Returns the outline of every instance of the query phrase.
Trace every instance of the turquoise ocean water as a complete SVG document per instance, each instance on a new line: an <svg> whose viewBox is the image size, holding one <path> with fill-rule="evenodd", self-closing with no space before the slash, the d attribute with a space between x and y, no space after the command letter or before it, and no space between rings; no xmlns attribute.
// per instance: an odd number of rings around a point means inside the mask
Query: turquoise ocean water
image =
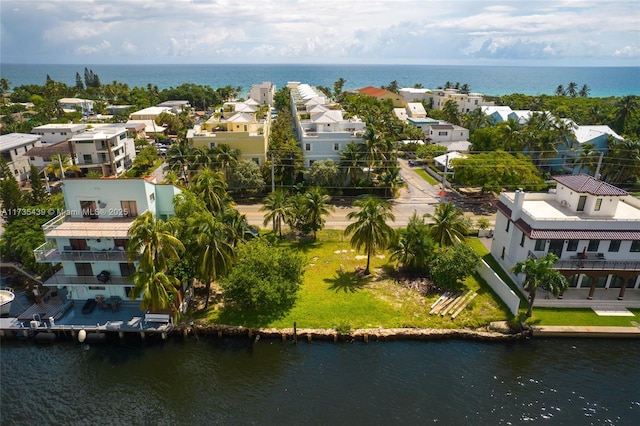
<svg viewBox="0 0 640 426"><path fill-rule="evenodd" d="M580 89L584 84L589 85L591 97L640 95L640 67L536 67L392 65L198 65L86 65L98 74L103 84L115 81L126 83L131 87L138 86L145 87L150 83L161 88L176 87L183 83L192 83L200 85L209 85L215 88L228 85L242 87L245 93L254 84L270 80L279 88L291 81L298 81L314 85L333 87L333 83L341 77L346 79L345 89L360 88L369 85L376 86L387 85L395 79L402 88L420 83L426 88L437 88L449 81L469 84L472 91L492 95L519 93L531 95L552 94L560 83L565 86L574 81ZM34 65L0 64L0 76L9 80L12 87L28 84L44 84L47 75L56 80L74 86L76 72L84 76L84 65Z"/></svg>

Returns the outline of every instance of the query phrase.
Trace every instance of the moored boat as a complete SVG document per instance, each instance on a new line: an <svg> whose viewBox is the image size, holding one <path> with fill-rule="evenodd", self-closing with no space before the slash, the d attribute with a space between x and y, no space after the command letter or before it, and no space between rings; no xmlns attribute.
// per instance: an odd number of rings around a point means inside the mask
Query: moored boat
<svg viewBox="0 0 640 426"><path fill-rule="evenodd" d="M0 315L7 315L10 313L11 305L15 297L13 289L7 287L0 290Z"/></svg>

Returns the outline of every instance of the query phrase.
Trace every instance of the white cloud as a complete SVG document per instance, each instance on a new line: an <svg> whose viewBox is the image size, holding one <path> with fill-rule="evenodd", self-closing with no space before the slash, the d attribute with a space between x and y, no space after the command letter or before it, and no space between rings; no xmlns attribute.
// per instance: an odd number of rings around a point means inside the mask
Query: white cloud
<svg viewBox="0 0 640 426"><path fill-rule="evenodd" d="M28 11L20 0L0 0L1 49L4 62L35 62L47 51L64 63L87 62L87 56L102 55L112 61L143 61L148 58L200 62L222 56L232 62L248 62L266 57L273 61L285 62L304 57L311 61L382 62L440 63L481 58L505 61L533 58L544 60L599 61L610 65L612 60L638 57L638 29L640 25L640 9L635 1L559 1L518 2L514 1L358 0L262 0L258 2L219 0L154 1L150 0L33 0Z"/></svg>

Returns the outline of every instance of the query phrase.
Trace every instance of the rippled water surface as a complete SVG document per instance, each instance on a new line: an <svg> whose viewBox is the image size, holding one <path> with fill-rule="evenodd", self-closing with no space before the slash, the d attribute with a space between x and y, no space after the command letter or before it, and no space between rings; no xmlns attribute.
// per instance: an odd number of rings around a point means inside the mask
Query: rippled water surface
<svg viewBox="0 0 640 426"><path fill-rule="evenodd" d="M601 340L536 340L509 344L460 341L419 342L380 342L341 344L318 342L296 344L262 339L252 348L246 339L202 338L198 341L171 341L129 346L123 345L89 346L63 341L52 346L38 346L30 342L3 341L0 351L1 392L0 421L1 425L106 424L200 425L209 424L423 424L436 422L445 425L546 423L551 424L640 425L640 342Z"/></svg>

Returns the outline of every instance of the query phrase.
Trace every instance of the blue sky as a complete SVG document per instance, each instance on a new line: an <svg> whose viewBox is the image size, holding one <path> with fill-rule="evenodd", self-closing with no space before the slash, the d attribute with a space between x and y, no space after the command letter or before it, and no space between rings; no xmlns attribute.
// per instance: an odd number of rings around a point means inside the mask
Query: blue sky
<svg viewBox="0 0 640 426"><path fill-rule="evenodd" d="M571 0L559 1L455 1L407 0L107 0L0 0L0 60L5 63L115 64L180 63L323 63L389 64L510 65L640 66L640 2L636 0L594 1Z"/></svg>

